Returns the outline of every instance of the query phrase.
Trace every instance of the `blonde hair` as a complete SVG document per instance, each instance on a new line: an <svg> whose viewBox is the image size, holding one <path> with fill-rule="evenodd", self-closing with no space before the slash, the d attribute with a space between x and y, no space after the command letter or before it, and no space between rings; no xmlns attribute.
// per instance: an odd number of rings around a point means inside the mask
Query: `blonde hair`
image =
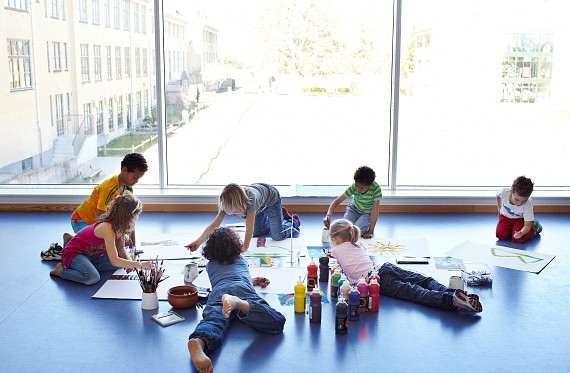
<svg viewBox="0 0 570 373"><path fill-rule="evenodd" d="M338 219L333 222L330 227L330 234L331 238L337 237L343 242L350 242L356 246L360 236L360 227L356 226L349 221L345 219Z"/></svg>
<svg viewBox="0 0 570 373"><path fill-rule="evenodd" d="M142 210L142 203L132 194L126 191L124 194L116 197L108 206L108 210L97 218L97 222L109 222L113 224L113 228L117 236L129 233L134 229L135 222Z"/></svg>
<svg viewBox="0 0 570 373"><path fill-rule="evenodd" d="M251 195L247 187L243 187L235 183L231 183L226 185L222 191L219 198L219 208L227 214L232 215L236 214L245 215L247 205L251 200Z"/></svg>

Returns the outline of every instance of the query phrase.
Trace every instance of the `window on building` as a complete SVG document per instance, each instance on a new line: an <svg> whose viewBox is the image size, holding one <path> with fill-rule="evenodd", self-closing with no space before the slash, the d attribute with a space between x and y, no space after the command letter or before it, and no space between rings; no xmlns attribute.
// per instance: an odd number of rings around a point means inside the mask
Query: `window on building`
<svg viewBox="0 0 570 373"><path fill-rule="evenodd" d="M125 56L125 77L127 78L131 77L131 62L130 47L126 47L124 48Z"/></svg>
<svg viewBox="0 0 570 373"><path fill-rule="evenodd" d="M83 122L82 126L85 128L85 132L90 134L92 127L93 129L93 119L91 109L91 103L88 103L83 105Z"/></svg>
<svg viewBox="0 0 570 373"><path fill-rule="evenodd" d="M14 9L18 10L27 11L28 9L28 0L5 0L5 7L9 9Z"/></svg>
<svg viewBox="0 0 570 373"><path fill-rule="evenodd" d="M68 45L67 43L63 43L63 67L65 71L68 71L69 69L68 56Z"/></svg>
<svg viewBox="0 0 570 373"><path fill-rule="evenodd" d="M112 67L112 47L110 46L106 46L106 54L107 74L107 80L112 80L112 76L113 72Z"/></svg>
<svg viewBox="0 0 570 373"><path fill-rule="evenodd" d="M114 102L113 98L109 98L108 101L107 107L108 111L107 115L108 117L108 124L109 132L115 131L114 130L114 105L113 107Z"/></svg>
<svg viewBox="0 0 570 373"><path fill-rule="evenodd" d="M102 71L101 50L101 46L99 45L95 45L94 48L94 73L95 81L101 81L102 79Z"/></svg>
<svg viewBox="0 0 570 373"><path fill-rule="evenodd" d="M59 4L59 0L50 0L50 16L53 18L59 18L60 7Z"/></svg>
<svg viewBox="0 0 570 373"><path fill-rule="evenodd" d="M140 14L140 4L138 3L134 3L133 11L134 9L133 16L133 28L135 33L139 33L139 26L140 18L139 20Z"/></svg>
<svg viewBox="0 0 570 373"><path fill-rule="evenodd" d="M55 116L57 135L63 135L64 133L64 122L63 118L64 114L63 101L63 94L60 94L55 96Z"/></svg>
<svg viewBox="0 0 570 373"><path fill-rule="evenodd" d="M141 32L142 34L146 34L147 28L146 23L147 25L146 14L146 6L142 5L141 6L141 22L140 20L141 26Z"/></svg>
<svg viewBox="0 0 570 373"><path fill-rule="evenodd" d="M56 71L61 71L61 46L59 42L54 42L52 43L53 51L53 70Z"/></svg>
<svg viewBox="0 0 570 373"><path fill-rule="evenodd" d="M87 13L87 0L78 0L79 2L79 22L83 22L86 23L88 22Z"/></svg>
<svg viewBox="0 0 570 373"><path fill-rule="evenodd" d="M110 28L111 26L111 15L110 0L104 0L104 17L105 27Z"/></svg>
<svg viewBox="0 0 570 373"><path fill-rule="evenodd" d="M148 76L148 52L146 48L143 48L142 51L142 60L143 72L143 76Z"/></svg>
<svg viewBox="0 0 570 373"><path fill-rule="evenodd" d="M117 96L116 100L117 118L117 127L120 128L118 129L123 128L123 97L121 96Z"/></svg>
<svg viewBox="0 0 570 373"><path fill-rule="evenodd" d="M114 22L114 28L116 29L120 29L120 0L114 0L113 14Z"/></svg>
<svg viewBox="0 0 570 373"><path fill-rule="evenodd" d="M89 58L89 46L86 44L81 44L80 47L80 53L81 51L80 60L81 70L82 82L85 83L90 82Z"/></svg>
<svg viewBox="0 0 570 373"><path fill-rule="evenodd" d="M104 129L103 124L104 123L103 118L103 100L100 100L96 102L95 106L96 126L96 131L97 135L100 135L104 133Z"/></svg>
<svg viewBox="0 0 570 373"><path fill-rule="evenodd" d="M135 61L136 77L140 77L141 75L141 61L140 48L135 48Z"/></svg>
<svg viewBox="0 0 570 373"><path fill-rule="evenodd" d="M121 47L115 47L115 57L116 63L115 61L116 73L116 77L117 79L121 79L122 77L122 70L121 51Z"/></svg>
<svg viewBox="0 0 570 373"><path fill-rule="evenodd" d="M123 27L125 31L129 31L130 29L130 11L129 7L130 1L128 0L123 0Z"/></svg>
<svg viewBox="0 0 570 373"><path fill-rule="evenodd" d="M27 89L32 88L32 82L30 58L29 40L18 40L8 39L7 43L8 45L8 65L10 84L10 90Z"/></svg>
<svg viewBox="0 0 570 373"><path fill-rule="evenodd" d="M92 0L92 24L97 25L101 24L100 23L99 1L100 0Z"/></svg>

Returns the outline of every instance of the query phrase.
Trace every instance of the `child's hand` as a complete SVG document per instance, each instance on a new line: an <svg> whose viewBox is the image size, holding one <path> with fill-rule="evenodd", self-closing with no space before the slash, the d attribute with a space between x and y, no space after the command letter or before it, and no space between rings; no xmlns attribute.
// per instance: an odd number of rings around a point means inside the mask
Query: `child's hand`
<svg viewBox="0 0 570 373"><path fill-rule="evenodd" d="M523 233L522 235L521 231L517 231L513 234L513 238L516 239L520 239L518 238L522 237Z"/></svg>
<svg viewBox="0 0 570 373"><path fill-rule="evenodd" d="M327 216L323 219L323 222L326 228L330 228L330 218L331 217Z"/></svg>
<svg viewBox="0 0 570 373"><path fill-rule="evenodd" d="M367 232L363 234L362 233L362 238L367 239L371 238L373 236L373 232Z"/></svg>
<svg viewBox="0 0 570 373"><path fill-rule="evenodd" d="M195 251L200 247L201 243L197 241L195 241L190 243L186 245L184 246L191 251Z"/></svg>
<svg viewBox="0 0 570 373"><path fill-rule="evenodd" d="M253 279L253 285L255 286L259 286L262 288L263 288L267 287L270 283L269 279L268 279L264 277L257 277Z"/></svg>
<svg viewBox="0 0 570 373"><path fill-rule="evenodd" d="M152 268L152 264L149 260L149 262L143 262L139 263L141 264L141 269L143 269L148 270Z"/></svg>

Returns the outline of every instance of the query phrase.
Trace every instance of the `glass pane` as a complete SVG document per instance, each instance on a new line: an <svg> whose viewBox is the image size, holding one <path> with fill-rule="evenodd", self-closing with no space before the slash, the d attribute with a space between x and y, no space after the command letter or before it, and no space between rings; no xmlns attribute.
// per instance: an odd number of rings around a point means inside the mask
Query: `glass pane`
<svg viewBox="0 0 570 373"><path fill-rule="evenodd" d="M25 9L6 7L1 9L3 22L0 26L0 41L5 43L4 50L8 52L4 57L9 74L4 75L10 81L2 86L10 88L2 96L3 115L0 124L0 184L78 184L97 183L119 172L121 159L128 153L141 151L148 158L157 159L156 132L152 131L153 125L151 107L156 100L156 76L152 70L144 68L143 64L151 60L154 40L150 25L154 11L152 2L142 1L137 4L138 12L132 11L133 1L75 1L53 0L47 13L42 2L30 1ZM158 184L158 178L148 174L141 182L149 184ZM130 18L137 16L136 22ZM129 22L122 24L129 17ZM138 29L131 28L136 24ZM126 74L133 71L137 74Z"/></svg>
<svg viewBox="0 0 570 373"><path fill-rule="evenodd" d="M303 1L284 0L274 1L205 1L165 1L165 53L168 176L168 184L198 184L221 185L231 182L243 183L264 182L280 185L285 184L348 185L357 167L366 164L376 170L378 183L387 184L389 146L392 10L390 2Z"/></svg>
<svg viewBox="0 0 570 373"><path fill-rule="evenodd" d="M570 162L567 127L570 123L570 105L565 90L570 82L566 59L570 42L570 25L561 14L567 14L566 2L536 0L514 1L443 1L403 0L400 104L397 184L419 186L486 186L509 185L517 175L527 175L539 186L569 186L567 172L561 172L559 166Z"/></svg>

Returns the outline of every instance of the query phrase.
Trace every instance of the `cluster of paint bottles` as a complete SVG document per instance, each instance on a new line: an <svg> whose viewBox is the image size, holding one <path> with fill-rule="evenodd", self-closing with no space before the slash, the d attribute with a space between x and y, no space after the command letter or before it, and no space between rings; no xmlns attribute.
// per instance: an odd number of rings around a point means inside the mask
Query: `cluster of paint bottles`
<svg viewBox="0 0 570 373"><path fill-rule="evenodd" d="M350 284L345 274L341 274L341 269L337 266L331 270L331 281L330 294L331 300L336 302L335 313L335 333L340 334L346 334L348 330L348 321L357 321L360 314L367 312L379 312L380 279L376 270L369 271L368 283L362 275L357 284ZM317 282L329 282L329 258L324 254L319 260L319 266L317 266L313 258L307 267L307 281L306 286L300 275L294 290L294 308L296 313L306 313L306 290L310 291L308 312L310 322L320 323L322 314L322 297Z"/></svg>
<svg viewBox="0 0 570 373"><path fill-rule="evenodd" d="M346 334L348 330L348 321L358 321L361 313L370 312L378 312L379 308L380 285L379 284L380 279L377 272L373 271L369 277L368 284L362 275L356 285L350 285L345 275L341 273L340 268L335 268L331 277L331 298L337 302L336 309L335 332L338 334Z"/></svg>

